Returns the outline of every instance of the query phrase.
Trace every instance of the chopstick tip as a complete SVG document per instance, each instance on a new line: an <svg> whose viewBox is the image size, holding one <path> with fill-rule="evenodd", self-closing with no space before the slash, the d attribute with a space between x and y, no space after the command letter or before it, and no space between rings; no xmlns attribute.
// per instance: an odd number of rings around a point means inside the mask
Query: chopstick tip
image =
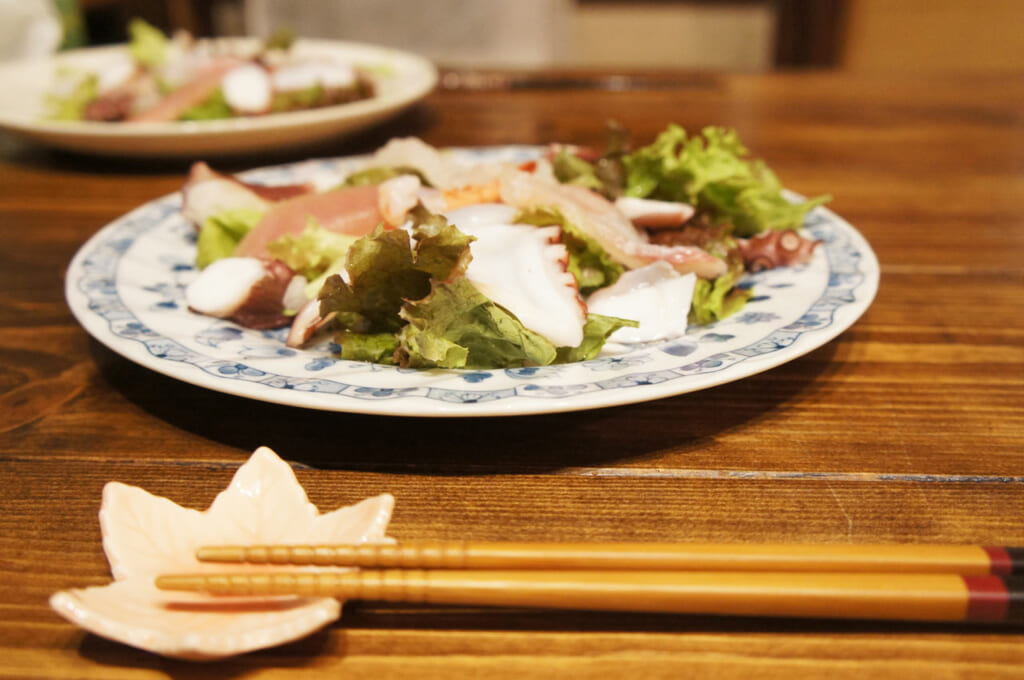
<svg viewBox="0 0 1024 680"><path fill-rule="evenodd" d="M205 581L202 576L186 574L166 574L155 577L155 585L157 589L162 590L187 591L195 591L203 589L205 585Z"/></svg>
<svg viewBox="0 0 1024 680"><path fill-rule="evenodd" d="M244 562L246 559L244 548L237 546L204 546L197 549L195 555L197 559L202 562Z"/></svg>

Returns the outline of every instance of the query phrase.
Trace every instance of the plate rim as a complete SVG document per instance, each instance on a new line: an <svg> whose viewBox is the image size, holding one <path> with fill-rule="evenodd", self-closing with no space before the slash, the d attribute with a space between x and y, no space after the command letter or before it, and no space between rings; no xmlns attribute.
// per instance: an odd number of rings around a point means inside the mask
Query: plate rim
<svg viewBox="0 0 1024 680"><path fill-rule="evenodd" d="M740 375L733 375L729 365L722 370L684 376L654 384L632 386L643 389L606 389L555 398L527 397L517 394L481 402L452 402L413 395L403 395L399 398L362 399L339 393L307 392L217 377L197 365L155 357L144 342L119 336L111 330L109 321L76 301L87 297L77 287L83 276L83 263L91 252L118 227L144 211L180 199L180 190L148 201L100 228L81 245L69 263L65 276L65 298L74 316L91 336L109 349L138 365L176 380L226 394L275 404L333 412L402 417L484 417L538 415L598 409L657 400L707 389L753 376L794 360L827 344L849 328L869 309L877 294L880 278L879 261L869 243L855 227L830 209L820 206L811 211L845 232L845 236L856 242L859 258L857 271L862 277L852 289L858 291L855 299L834 309L831 322L823 327L797 333L797 337L813 335L813 341L796 343L761 355L753 355L735 362L745 364ZM525 145L496 145L476 147L450 147L442 150L458 153L478 154L513 149L539 150L544 147ZM305 161L251 169L242 175L280 171L310 163ZM318 160L331 163L357 162L367 156L347 156ZM472 370L430 369L429 374L471 374ZM774 327L771 332L741 349L752 347L780 330ZM825 289L809 309L824 297L830 287L827 282ZM802 196L786 189L787 196L799 200ZM843 320L835 319L835 310L844 310ZM151 228L158 228L169 217L164 217ZM629 372L628 377L645 373L641 370ZM827 274L831 280L834 270L830 263Z"/></svg>

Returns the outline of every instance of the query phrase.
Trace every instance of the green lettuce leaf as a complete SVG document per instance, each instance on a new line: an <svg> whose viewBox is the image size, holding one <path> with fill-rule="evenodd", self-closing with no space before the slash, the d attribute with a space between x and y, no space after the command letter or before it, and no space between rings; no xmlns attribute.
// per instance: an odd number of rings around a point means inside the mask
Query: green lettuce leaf
<svg viewBox="0 0 1024 680"><path fill-rule="evenodd" d="M557 353L556 363L566 363L589 360L595 358L606 343L609 336L617 330L623 327L637 327L639 323L633 320L595 314L588 314L583 330L585 336L579 346L573 348L567 347L558 348Z"/></svg>
<svg viewBox="0 0 1024 680"><path fill-rule="evenodd" d="M689 315L690 324L705 325L724 319L742 308L753 294L751 289L736 287L744 273L743 261L736 260L731 263L727 273L712 281L697 278Z"/></svg>
<svg viewBox="0 0 1024 680"><path fill-rule="evenodd" d="M585 160L568 148L559 149L552 160L553 173L560 182L582 186L593 190L610 199L614 199L622 195L624 183L624 177L622 160L629 147L629 132L615 121L609 121L607 128L607 145L601 156L592 162Z"/></svg>
<svg viewBox="0 0 1024 680"><path fill-rule="evenodd" d="M184 121L215 120L234 117L234 113L228 104L221 89L217 88L209 97L202 102L184 111L179 115L177 120Z"/></svg>
<svg viewBox="0 0 1024 680"><path fill-rule="evenodd" d="M556 348L548 340L523 326L516 317L486 297L464 278L449 283L435 282L429 295L421 300L410 301L403 306L401 315L408 323L398 335L399 344L397 355L402 366L417 368L485 368L548 365L557 358Z"/></svg>
<svg viewBox="0 0 1024 680"><path fill-rule="evenodd" d="M443 216L431 213L421 205L417 205L407 215L413 221L412 229L416 244L415 260L417 268L440 281L447 281L464 275L471 259L470 244L474 239L460 231L455 225L448 223Z"/></svg>
<svg viewBox="0 0 1024 680"><path fill-rule="evenodd" d="M577 156L567 149L560 149L552 160L552 167L555 177L562 183L582 186L603 193L605 189L604 182L598 177L595 165Z"/></svg>
<svg viewBox="0 0 1024 680"><path fill-rule="evenodd" d="M524 211L516 217L516 222L538 226L557 225L562 228L562 241L565 245L569 254L567 270L575 276L581 292L585 296L598 289L614 284L624 271L624 266L613 259L598 242L569 222L557 209L536 208Z"/></svg>
<svg viewBox="0 0 1024 680"><path fill-rule="evenodd" d="M310 217L303 232L297 236L287 234L267 244L267 250L271 256L282 261L298 273L310 280L316 279L324 274L330 269L336 269L343 267L348 250L358 237L331 231L321 226L314 218Z"/></svg>
<svg viewBox="0 0 1024 680"><path fill-rule="evenodd" d="M800 204L792 204L782 196L780 183L763 162L745 160L749 153L740 141L735 130L713 127L704 128L701 136L689 137L680 126L670 125L652 144L623 157L626 179L625 195L689 203L712 215L715 221L732 223L736 236L747 237L768 229L795 229L800 227L807 212L830 199L826 196L815 198Z"/></svg>
<svg viewBox="0 0 1024 680"><path fill-rule="evenodd" d="M392 333L357 333L349 331L342 331L336 334L335 339L341 346L341 358L348 360L369 362L389 365L395 363L394 356L397 343L396 336Z"/></svg>
<svg viewBox="0 0 1024 680"><path fill-rule="evenodd" d="M413 210L415 245L405 230L386 230L380 226L371 234L356 241L349 249L346 267L349 278L348 284L338 275L328 276L319 294L323 314L336 311L343 327L362 333L396 332L405 324L398 314L405 300L418 300L431 292L431 277L442 281L462 274L469 261L469 245L472 239L438 216L432 216L421 209Z"/></svg>
<svg viewBox="0 0 1024 680"><path fill-rule="evenodd" d="M224 212L207 218L201 227L198 236L196 262L197 267L202 269L218 259L232 256L239 242L259 221L263 215L262 211L250 209L237 209Z"/></svg>
<svg viewBox="0 0 1024 680"><path fill-rule="evenodd" d="M402 230L386 230L379 226L373 233L356 241L350 248L346 268L349 275L349 283L336 274L327 278L319 294L322 314L336 312L342 327L360 333L395 332L403 325L398 313L405 299L418 299L430 292L429 275L415 268L409 234Z"/></svg>
<svg viewBox="0 0 1024 680"><path fill-rule="evenodd" d="M130 41L129 50L134 60L148 67L156 67L164 62L169 41L162 31L139 18L135 18L129 24L128 29Z"/></svg>

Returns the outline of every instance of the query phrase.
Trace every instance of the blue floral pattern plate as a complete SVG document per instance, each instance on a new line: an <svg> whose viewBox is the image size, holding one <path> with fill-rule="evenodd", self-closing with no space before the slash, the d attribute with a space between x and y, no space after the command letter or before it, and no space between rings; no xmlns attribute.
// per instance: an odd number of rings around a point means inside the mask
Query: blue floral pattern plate
<svg viewBox="0 0 1024 680"><path fill-rule="evenodd" d="M804 222L805 235L823 241L809 264L752 274L742 284L754 287L754 296L740 313L711 326L692 327L685 336L668 341L630 347L625 351L574 364L494 370L414 370L341 360L329 339L308 350L293 350L283 344L287 330L257 331L189 312L184 301L184 288L194 277L195 230L180 214L181 196L178 192L146 204L101 229L75 255L66 274L66 296L71 309L84 328L100 342L132 361L176 379L229 394L280 404L332 411L404 416L441 417L528 415L590 409L651 400L700 390L760 373L821 347L854 323L871 304L878 287L879 263L867 242L852 226L824 207L814 209ZM329 174L349 172L363 162L360 157L311 161L247 172L246 180L272 184L305 181ZM450 151L473 161L526 160L539 154L539 148L514 146Z"/></svg>

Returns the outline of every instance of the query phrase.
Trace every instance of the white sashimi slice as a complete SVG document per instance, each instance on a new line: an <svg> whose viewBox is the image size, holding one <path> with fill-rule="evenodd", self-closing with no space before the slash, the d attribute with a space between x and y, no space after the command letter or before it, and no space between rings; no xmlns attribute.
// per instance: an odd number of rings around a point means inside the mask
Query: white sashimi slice
<svg viewBox="0 0 1024 680"><path fill-rule="evenodd" d="M726 263L699 248L691 246L666 246L650 243L646 236L636 229L628 218L605 198L586 188L567 184L555 184L537 178L528 173L517 171L505 171L501 177L501 197L504 202L519 208L557 207L568 221L594 239L613 257L630 268L636 269L658 260L665 260L681 273L695 273L703 278L714 279L726 272Z"/></svg>
<svg viewBox="0 0 1024 680"><path fill-rule="evenodd" d="M515 315L525 327L541 335L558 347L576 347L582 342L587 310L579 295L576 279L566 268L568 254L564 245L558 242L561 231L559 227L539 227L511 224L518 210L509 206L493 204L480 204L453 211L446 215L447 219L465 233L476 238L470 247L473 256L465 276L483 294Z"/></svg>
<svg viewBox="0 0 1024 680"><path fill-rule="evenodd" d="M415 167L433 187L441 190L486 183L496 178L504 166L495 163L475 164L464 162L436 149L417 138L397 138L391 140L374 154L367 167L394 167L398 166Z"/></svg>
<svg viewBox="0 0 1024 680"><path fill-rule="evenodd" d="M614 332L609 339L616 342L631 343L648 342L668 339L685 334L687 329L687 319L692 300L696 279L694 274L679 275L666 261L658 261L644 267L624 273L615 284L594 293L587 300L588 310L593 313L630 319L640 322L637 328L625 327Z"/></svg>
<svg viewBox="0 0 1024 680"><path fill-rule="evenodd" d="M614 205L636 226L654 229L679 227L689 220L695 213L695 208L689 204L678 202L656 200L632 197L620 197L615 200Z"/></svg>

